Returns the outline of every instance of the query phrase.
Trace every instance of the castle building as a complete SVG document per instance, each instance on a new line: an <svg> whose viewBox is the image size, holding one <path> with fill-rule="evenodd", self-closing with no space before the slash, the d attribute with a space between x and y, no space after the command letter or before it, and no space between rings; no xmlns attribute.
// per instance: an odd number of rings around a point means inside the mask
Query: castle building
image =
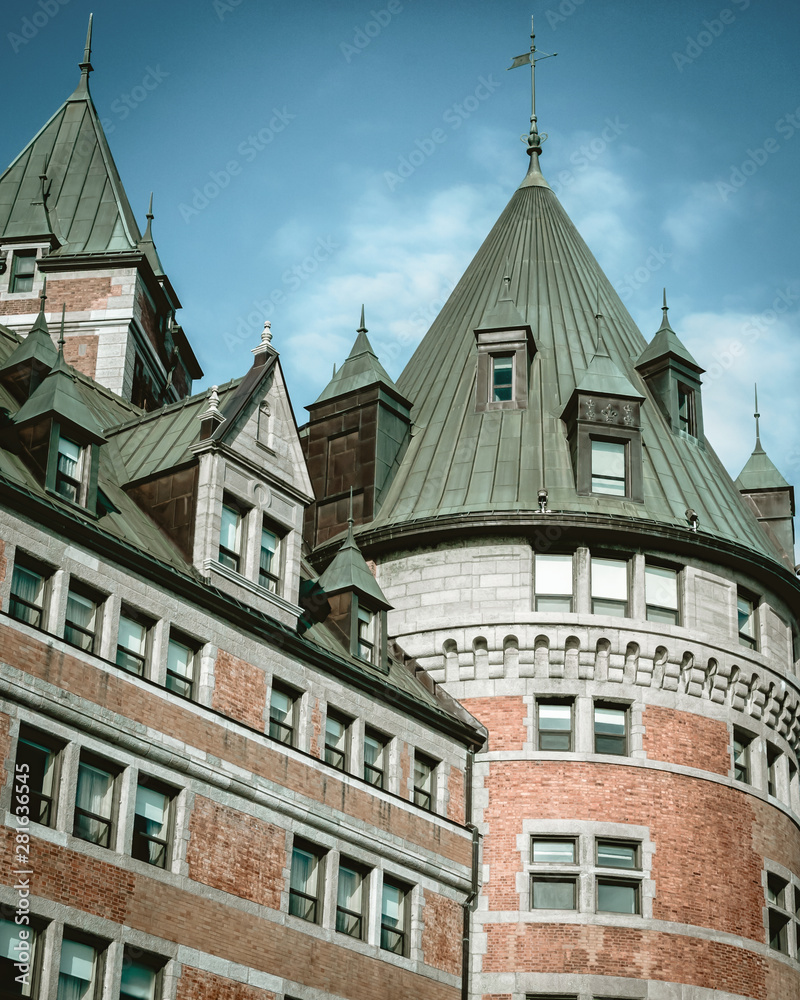
<svg viewBox="0 0 800 1000"><path fill-rule="evenodd" d="M682 343L664 298L661 323L648 341L639 331L543 176L536 116L531 119L528 172L396 384L375 355L362 314L353 349L297 429L269 323L243 377L192 397L198 366L174 314L180 304L157 257L150 222L140 235L90 98L88 41L77 90L0 178L0 486L3 556L0 590L0 794L5 850L0 919L0 996L158 1000L795 1000L800 994L800 588L794 558L794 492L764 451L757 423L755 451L734 483L704 437L702 367Z"/></svg>

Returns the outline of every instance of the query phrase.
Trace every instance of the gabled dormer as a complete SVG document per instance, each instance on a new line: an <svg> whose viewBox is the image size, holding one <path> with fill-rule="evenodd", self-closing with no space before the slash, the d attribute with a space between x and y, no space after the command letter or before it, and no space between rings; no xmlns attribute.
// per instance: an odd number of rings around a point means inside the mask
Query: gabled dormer
<svg viewBox="0 0 800 1000"><path fill-rule="evenodd" d="M64 360L62 336L54 365L22 405L14 419L20 442L23 456L48 491L92 514L96 514L99 449L106 439L102 428L81 394L77 375Z"/></svg>
<svg viewBox="0 0 800 1000"><path fill-rule="evenodd" d="M581 495L616 498L620 500L644 501L640 410L644 397L610 357L602 335L602 315L598 312L596 318L598 326L597 350L583 377L574 390L562 412L562 418L566 424L577 493Z"/></svg>
<svg viewBox="0 0 800 1000"><path fill-rule="evenodd" d="M44 284L40 296L40 309L35 323L25 338L0 367L0 381L19 404L24 403L41 383L56 363L58 353L50 335L44 311L46 296Z"/></svg>
<svg viewBox="0 0 800 1000"><path fill-rule="evenodd" d="M519 410L527 408L528 400L530 363L536 350L530 325L524 321L510 295L510 279L506 275L502 293L493 306L488 307L474 332L477 346L477 363L475 409L479 412L494 410Z"/></svg>
<svg viewBox="0 0 800 1000"><path fill-rule="evenodd" d="M680 432L697 441L703 442L703 419L700 375L704 372L669 325L665 290L664 292L662 324L653 339L637 361L635 366L645 380L655 400L673 431Z"/></svg>
<svg viewBox="0 0 800 1000"><path fill-rule="evenodd" d="M387 636L387 611L391 608L355 541L352 516L348 523L347 538L332 561L320 577L318 582L330 604L331 610L328 621L341 632L346 646L351 655L388 671Z"/></svg>
<svg viewBox="0 0 800 1000"><path fill-rule="evenodd" d="M777 552L791 571L795 569L795 542L794 519L796 511L794 489L785 479L766 453L761 443L757 391L755 400L756 438L755 448L736 481L736 487L767 533Z"/></svg>

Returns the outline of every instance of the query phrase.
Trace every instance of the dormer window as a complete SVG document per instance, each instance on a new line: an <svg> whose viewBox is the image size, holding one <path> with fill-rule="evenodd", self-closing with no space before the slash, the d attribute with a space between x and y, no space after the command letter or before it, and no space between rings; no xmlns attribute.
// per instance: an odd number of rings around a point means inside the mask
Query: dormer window
<svg viewBox="0 0 800 1000"><path fill-rule="evenodd" d="M56 492L66 499L80 505L82 492L82 455L83 449L75 442L59 434L55 486Z"/></svg>
<svg viewBox="0 0 800 1000"><path fill-rule="evenodd" d="M684 431L691 436L697 436L697 429L695 407L695 394L693 390L682 383L678 383L677 391L678 393L678 417L679 429Z"/></svg>
<svg viewBox="0 0 800 1000"><path fill-rule="evenodd" d="M591 492L608 495L624 497L628 495L626 462L627 446L626 442L605 439L591 438Z"/></svg>
<svg viewBox="0 0 800 1000"><path fill-rule="evenodd" d="M357 655L361 658L370 662L374 660L376 622L377 616L359 604L357 611Z"/></svg>
<svg viewBox="0 0 800 1000"><path fill-rule="evenodd" d="M9 292L16 293L30 292L33 288L36 265L36 250L31 251L14 251L9 286Z"/></svg>
<svg viewBox="0 0 800 1000"><path fill-rule="evenodd" d="M227 501L222 504L220 531L220 536L218 560L221 564L235 571L240 573L241 559L242 516L239 509Z"/></svg>
<svg viewBox="0 0 800 1000"><path fill-rule="evenodd" d="M514 354L503 354L501 355L491 355L492 367L492 402L498 402L513 401Z"/></svg>

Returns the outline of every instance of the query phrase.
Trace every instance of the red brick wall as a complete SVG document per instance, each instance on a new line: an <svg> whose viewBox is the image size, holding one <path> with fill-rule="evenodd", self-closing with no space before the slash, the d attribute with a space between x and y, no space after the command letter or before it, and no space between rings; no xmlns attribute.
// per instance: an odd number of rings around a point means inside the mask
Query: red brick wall
<svg viewBox="0 0 800 1000"><path fill-rule="evenodd" d="M211 900L147 876L125 872L109 864L32 837L31 857L36 859L36 872L31 886L35 896L61 902L166 940L308 986L310 990L330 993L353 1000L412 997L416 1000L458 1000L461 990L439 984L420 975L314 937L293 926L284 925ZM4 831L2 871L10 872L13 831Z"/></svg>
<svg viewBox="0 0 800 1000"><path fill-rule="evenodd" d="M123 293L121 284L112 285L111 276L101 277L73 278L65 279L48 279L47 292L48 303L60 314L62 305L66 304L67 312L106 309L109 305L109 298L119 296Z"/></svg>
<svg viewBox="0 0 800 1000"><path fill-rule="evenodd" d="M450 819L457 823L464 824L466 820L465 813L465 790L464 773L461 769L450 766L448 778L448 797L447 814Z"/></svg>
<svg viewBox="0 0 800 1000"><path fill-rule="evenodd" d="M0 317L4 315L10 316L11 315L36 314L39 312L39 301L38 296L22 299L0 299Z"/></svg>
<svg viewBox="0 0 800 1000"><path fill-rule="evenodd" d="M513 751L522 750L526 741L529 737L525 725L528 709L521 696L502 696L494 698L469 698L461 700L461 704L489 730L488 751Z"/></svg>
<svg viewBox="0 0 800 1000"><path fill-rule="evenodd" d="M484 818L490 824L483 858L490 865L489 904L492 909L518 909L519 901L515 876L523 869L516 839L522 832L522 819L561 819L567 833L570 819L647 826L656 847L651 875L655 881L654 918L703 926L765 942L761 914L765 900L761 884L762 856L753 849L753 823L757 821L750 795L725 786L685 776L625 766L563 762L513 761L489 764L489 806ZM779 814L773 807L764 821L770 825ZM735 875L730 873L735 858Z"/></svg>
<svg viewBox="0 0 800 1000"><path fill-rule="evenodd" d="M265 729L264 718L266 702L266 680L262 670L220 649L217 656L215 668L215 683L212 702L214 708L233 718L261 731Z"/></svg>
<svg viewBox="0 0 800 1000"><path fill-rule="evenodd" d="M311 715L311 736L309 750L312 755L317 758L321 758L322 736L322 717L319 699L314 699Z"/></svg>
<svg viewBox="0 0 800 1000"><path fill-rule="evenodd" d="M456 976L460 976L462 955L463 917L462 908L457 902L425 889L424 896L422 944L423 958L425 964Z"/></svg>
<svg viewBox="0 0 800 1000"><path fill-rule="evenodd" d="M783 962L769 959L767 963L766 996L771 1000L796 1000L800 995L800 973Z"/></svg>
<svg viewBox="0 0 800 1000"><path fill-rule="evenodd" d="M0 624L0 648L9 663L68 692L121 716L183 739L203 752L223 759L330 807L438 853L464 866L471 865L471 840L465 832L444 828L389 802L381 801L368 791L344 784L326 769L316 767L254 742L247 733L231 731L153 692L135 687L126 677L113 675L33 637L25 635L10 626ZM408 777L408 754L405 750L405 776Z"/></svg>
<svg viewBox="0 0 800 1000"><path fill-rule="evenodd" d="M648 705L643 714L644 733L642 745L649 759L697 768L727 776L731 767L728 728L724 722L704 717L698 714Z"/></svg>
<svg viewBox="0 0 800 1000"><path fill-rule="evenodd" d="M188 966L184 966L178 983L177 1000L276 1000L276 994L266 991L231 980Z"/></svg>
<svg viewBox="0 0 800 1000"><path fill-rule="evenodd" d="M545 973L628 977L680 983L765 1000L794 1000L797 994L768 995L766 985L766 960L760 956L737 947L687 936L619 927L566 924L540 924L512 925L488 924L487 929L487 952L483 964L484 973L511 970L517 973Z"/></svg>
<svg viewBox="0 0 800 1000"><path fill-rule="evenodd" d="M67 362L88 377L95 377L99 337L93 333L85 335L71 335L66 340L64 348L64 357ZM79 353L81 347L85 347L83 354Z"/></svg>
<svg viewBox="0 0 800 1000"><path fill-rule="evenodd" d="M750 804L755 816L753 827L753 849L758 855L772 860L788 868L800 877L800 830L790 818L759 799L751 799Z"/></svg>
<svg viewBox="0 0 800 1000"><path fill-rule="evenodd" d="M190 836L187 853L190 878L218 889L276 909L280 908L283 879L283 869L286 863L286 831L240 811L220 805L200 796L196 796L189 826Z"/></svg>

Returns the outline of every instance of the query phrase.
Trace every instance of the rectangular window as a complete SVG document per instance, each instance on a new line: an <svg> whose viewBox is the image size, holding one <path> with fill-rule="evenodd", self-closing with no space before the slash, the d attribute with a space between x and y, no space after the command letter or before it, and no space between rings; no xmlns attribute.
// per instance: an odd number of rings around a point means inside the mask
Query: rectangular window
<svg viewBox="0 0 800 1000"><path fill-rule="evenodd" d="M576 863L576 842L574 838L551 838L533 837L532 842L531 855L533 864L552 864L571 865Z"/></svg>
<svg viewBox="0 0 800 1000"><path fill-rule="evenodd" d="M344 859L340 863L338 877L336 920L336 930L359 940L363 938L364 924L365 874L361 868Z"/></svg>
<svg viewBox="0 0 800 1000"><path fill-rule="evenodd" d="M98 950L90 945L64 936L62 943L59 970L57 1000L93 1000L97 995L101 976Z"/></svg>
<svg viewBox="0 0 800 1000"><path fill-rule="evenodd" d="M46 579L43 573L16 561L12 578L9 612L12 617L36 628L44 628L44 611L46 591Z"/></svg>
<svg viewBox="0 0 800 1000"><path fill-rule="evenodd" d="M359 604L357 608L357 656L373 663L375 651L375 625L377 616Z"/></svg>
<svg viewBox="0 0 800 1000"><path fill-rule="evenodd" d="M627 721L628 711L625 707L595 703L594 710L594 752L600 754L627 755Z"/></svg>
<svg viewBox="0 0 800 1000"><path fill-rule="evenodd" d="M492 367L492 401L512 401L513 394L514 354L509 354L505 355L493 355L491 359Z"/></svg>
<svg viewBox="0 0 800 1000"><path fill-rule="evenodd" d="M31 801L30 810L31 821L54 828L56 820L56 799L59 777L58 756L62 746L53 742L48 736L23 727L17 744L16 767L15 774L24 774L27 780L28 792ZM21 771L21 766L27 769Z"/></svg>
<svg viewBox="0 0 800 1000"><path fill-rule="evenodd" d="M16 293L32 291L33 287L36 265L36 251L18 251L13 252L12 269L9 285L9 292Z"/></svg>
<svg viewBox="0 0 800 1000"><path fill-rule="evenodd" d="M571 751L573 747L573 707L571 702L539 701L537 705L538 737L538 749L545 751Z"/></svg>
<svg viewBox="0 0 800 1000"><path fill-rule="evenodd" d="M768 911L769 939L769 945L772 949L788 955L789 950L788 943L789 917L771 909Z"/></svg>
<svg viewBox="0 0 800 1000"><path fill-rule="evenodd" d="M350 720L329 711L326 719L325 738L325 761L340 771L346 771L348 763L349 726Z"/></svg>
<svg viewBox="0 0 800 1000"><path fill-rule="evenodd" d="M407 955L407 906L408 890L384 878L382 893L380 946L384 950L400 955Z"/></svg>
<svg viewBox="0 0 800 1000"><path fill-rule="evenodd" d="M637 843L607 840L598 840L596 846L596 863L598 867L633 869L640 869L639 851L640 849Z"/></svg>
<svg viewBox="0 0 800 1000"><path fill-rule="evenodd" d="M777 795L778 781L778 772L779 762L782 755L781 751L771 743L767 742L767 786L768 794L774 797Z"/></svg>
<svg viewBox="0 0 800 1000"><path fill-rule="evenodd" d="M276 532L266 526L262 527L259 569L259 585L273 593L278 593L280 580L279 573L279 538Z"/></svg>
<svg viewBox="0 0 800 1000"><path fill-rule="evenodd" d="M756 650L758 646L756 635L755 622L755 606L753 601L740 593L737 596L737 608L739 641L741 645Z"/></svg>
<svg viewBox="0 0 800 1000"><path fill-rule="evenodd" d="M597 911L627 914L640 914L640 883L636 882L598 877L597 882Z"/></svg>
<svg viewBox="0 0 800 1000"><path fill-rule="evenodd" d="M369 729L365 731L364 744L364 779L372 785L381 789L385 787L385 756L387 741L383 735Z"/></svg>
<svg viewBox="0 0 800 1000"><path fill-rule="evenodd" d="M190 645L171 636L168 643L166 685L168 689L186 698L192 698L194 684L194 673L195 651Z"/></svg>
<svg viewBox="0 0 800 1000"><path fill-rule="evenodd" d="M241 525L242 519L240 510L228 502L222 504L218 561L223 565L240 573L241 551Z"/></svg>
<svg viewBox="0 0 800 1000"><path fill-rule="evenodd" d="M591 491L595 493L623 497L628 495L626 473L626 443L599 439L591 439Z"/></svg>
<svg viewBox="0 0 800 1000"><path fill-rule="evenodd" d="M678 580L678 572L671 569L648 565L645 568L646 606L646 618L650 621L673 624L680 624Z"/></svg>
<svg viewBox="0 0 800 1000"><path fill-rule="evenodd" d="M270 698L270 718L269 733L270 737L290 746L295 746L295 735L296 725L295 720L297 695L287 689L273 686Z"/></svg>
<svg viewBox="0 0 800 1000"><path fill-rule="evenodd" d="M310 845L296 843L293 850L292 857L290 884L289 913L302 919L314 923L319 923L321 919L321 907L320 903L322 855L318 850Z"/></svg>
<svg viewBox="0 0 800 1000"><path fill-rule="evenodd" d="M113 822L115 774L104 767L82 760L79 765L73 831L74 836L106 848L111 847L113 839Z"/></svg>
<svg viewBox="0 0 800 1000"><path fill-rule="evenodd" d="M593 614L626 617L628 613L628 562L624 560L592 557L591 562L591 593Z"/></svg>
<svg viewBox="0 0 800 1000"><path fill-rule="evenodd" d="M159 977L159 970L155 967L132 957L126 949L123 960L120 989L120 1000L156 1000Z"/></svg>
<svg viewBox="0 0 800 1000"><path fill-rule="evenodd" d="M768 872L766 894L768 902L782 908L786 908L786 898L785 894L788 886L788 882L780 876L772 872Z"/></svg>
<svg viewBox="0 0 800 1000"><path fill-rule="evenodd" d="M36 929L30 926L16 925L13 920L0 918L0 985L0 997L32 997L37 995L39 961L37 934ZM20 983L16 981L21 974L20 967L14 963L22 963L29 964L30 970L27 983Z"/></svg>
<svg viewBox="0 0 800 1000"><path fill-rule="evenodd" d="M59 435L55 487L56 491L59 495L72 502L77 504L81 503L82 457L83 450L76 442Z"/></svg>
<svg viewBox="0 0 800 1000"><path fill-rule="evenodd" d="M533 909L575 910L577 905L577 879L573 877L567 877L532 875L531 905Z"/></svg>
<svg viewBox="0 0 800 1000"><path fill-rule="evenodd" d="M678 383L678 420L679 428L692 436L697 436L695 401L694 391L682 383Z"/></svg>
<svg viewBox="0 0 800 1000"><path fill-rule="evenodd" d="M172 793L151 782L144 780L137 785L134 820L132 856L156 867L166 868L169 861L169 843Z"/></svg>
<svg viewBox="0 0 800 1000"><path fill-rule="evenodd" d="M144 676L146 664L146 653L148 628L144 622L133 617L130 612L122 611L119 620L118 639L116 655L116 664L126 670L139 676Z"/></svg>
<svg viewBox="0 0 800 1000"><path fill-rule="evenodd" d="M573 560L571 555L541 554L536 553L535 558L535 611L540 612L571 612L573 608Z"/></svg>
<svg viewBox="0 0 800 1000"><path fill-rule="evenodd" d="M734 729L733 738L733 749L734 779L749 784L751 780L750 775L750 746L752 739L749 735L738 729Z"/></svg>
<svg viewBox="0 0 800 1000"><path fill-rule="evenodd" d="M418 753L415 753L414 768L414 779L413 800L415 804L429 811L433 811L435 802L435 776L436 762Z"/></svg>
<svg viewBox="0 0 800 1000"><path fill-rule="evenodd" d="M98 607L98 602L86 593L80 592L71 585L68 593L64 632L64 637L67 642L85 651L94 652L97 633Z"/></svg>

